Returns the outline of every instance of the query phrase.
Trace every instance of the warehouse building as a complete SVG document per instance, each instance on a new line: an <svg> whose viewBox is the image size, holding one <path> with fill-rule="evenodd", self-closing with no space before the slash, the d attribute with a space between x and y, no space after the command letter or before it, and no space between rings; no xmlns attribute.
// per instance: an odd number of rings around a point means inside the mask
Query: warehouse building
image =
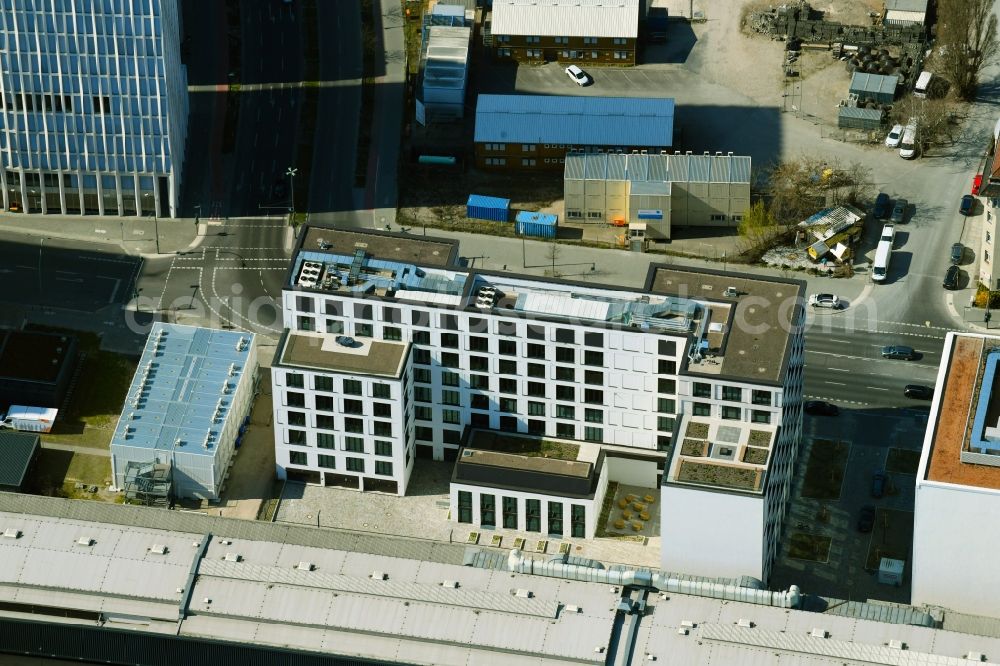
<svg viewBox="0 0 1000 666"><path fill-rule="evenodd" d="M731 451L704 454L712 460L686 461L681 467L711 471L753 467L735 474L768 481L736 490L749 493L754 512L739 534L757 529L753 550L731 541L725 571L767 579L782 518L790 471L801 432L802 283L793 281L654 267L642 290L466 269L456 264L457 243L378 232L308 227L302 232L283 291L283 327L272 372L277 475L324 484L404 493L414 456L460 462L453 477L452 520L486 526L501 520L548 535L593 534L607 480L637 486L620 510L638 513L609 517L627 531L648 532L657 522L676 539L685 521L679 508L725 488L684 472L667 492L682 504L659 503L659 480L687 417L724 419L730 427L701 437ZM766 345L745 333L735 322L762 324L770 331ZM466 437L467 427L503 433L503 437ZM670 557L694 567L695 552L673 553ZM684 537L675 542L681 550L700 541ZM764 443L756 431L771 433Z"/></svg>
<svg viewBox="0 0 1000 666"><path fill-rule="evenodd" d="M628 226L630 236L657 241L670 240L672 227L695 226L736 227L750 204L751 157L719 153L711 154L573 153L567 155L564 176L565 215L567 220Z"/></svg>
<svg viewBox="0 0 1000 666"><path fill-rule="evenodd" d="M898 76L892 75L883 75L854 71L848 91L858 103L871 101L883 105L892 104L895 98L898 82Z"/></svg>
<svg viewBox="0 0 1000 666"><path fill-rule="evenodd" d="M884 17L883 21L885 25L903 26L915 24L925 25L928 4L928 0L885 0L884 7Z"/></svg>
<svg viewBox="0 0 1000 666"><path fill-rule="evenodd" d="M111 442L111 467L115 486L137 501L152 502L163 499L150 486L169 492L171 497L210 500L219 499L242 426L250 412L256 387L257 353L254 334L210 329L157 322L151 329Z"/></svg>
<svg viewBox="0 0 1000 666"><path fill-rule="evenodd" d="M19 492L23 490L36 460L40 445L40 435L33 432L15 432L3 428L0 432L0 492Z"/></svg>
<svg viewBox="0 0 1000 666"><path fill-rule="evenodd" d="M995 619L893 604L822 598L796 588L771 592L745 580L711 579L605 563L574 557L530 556L524 552L211 516L203 514L0 493L0 561L4 562L6 600L0 608L0 655L154 666L175 662L193 666L228 664L283 664L289 666L340 666L408 664L518 666L564 666L568 664L755 664L766 666L807 663L813 666L930 664L952 666L982 663L1000 651Z"/></svg>
<svg viewBox="0 0 1000 666"><path fill-rule="evenodd" d="M475 160L477 167L487 169L562 169L568 152L626 152L637 151L658 152L668 148L673 144L674 100L668 98L581 97L530 95L489 95L478 95L475 130Z"/></svg>
<svg viewBox="0 0 1000 666"><path fill-rule="evenodd" d="M555 61L585 65L606 65L629 66L636 64L636 50L641 0L494 0L491 13L487 17L483 43L494 48L496 57L526 63L541 63Z"/></svg>

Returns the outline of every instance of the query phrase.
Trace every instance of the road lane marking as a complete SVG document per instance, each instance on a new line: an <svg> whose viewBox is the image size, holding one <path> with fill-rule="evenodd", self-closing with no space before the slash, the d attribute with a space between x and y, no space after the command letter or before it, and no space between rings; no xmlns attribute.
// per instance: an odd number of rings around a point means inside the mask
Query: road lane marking
<svg viewBox="0 0 1000 666"><path fill-rule="evenodd" d="M824 381L823 383L832 385L845 386L847 385L844 383L829 381Z"/></svg>
<svg viewBox="0 0 1000 666"><path fill-rule="evenodd" d="M852 370L846 369L829 367L825 369L827 370L843 372L849 372Z"/></svg>
<svg viewBox="0 0 1000 666"><path fill-rule="evenodd" d="M887 388L879 387L867 386L866 389L885 391L889 391L889 389Z"/></svg>
<svg viewBox="0 0 1000 666"><path fill-rule="evenodd" d="M825 352L807 349L806 352L807 353L832 356L837 358L852 359L867 361L880 360L880 359L869 357L860 357L831 352Z"/></svg>

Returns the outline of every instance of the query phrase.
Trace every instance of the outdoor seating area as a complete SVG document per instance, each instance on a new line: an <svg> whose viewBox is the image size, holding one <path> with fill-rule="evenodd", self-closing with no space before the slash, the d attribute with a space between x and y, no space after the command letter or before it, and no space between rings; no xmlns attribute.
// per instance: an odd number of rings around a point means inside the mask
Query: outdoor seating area
<svg viewBox="0 0 1000 666"><path fill-rule="evenodd" d="M633 535L651 537L659 534L659 511L656 505L658 498L653 489L635 487L631 486L618 486L615 497L610 500L612 508L605 526L606 532L612 535Z"/></svg>

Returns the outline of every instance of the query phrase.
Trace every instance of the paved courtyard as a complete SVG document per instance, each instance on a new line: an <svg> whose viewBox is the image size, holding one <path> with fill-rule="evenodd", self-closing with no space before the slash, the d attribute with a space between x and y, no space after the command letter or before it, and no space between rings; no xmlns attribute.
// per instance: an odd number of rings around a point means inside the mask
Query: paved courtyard
<svg viewBox="0 0 1000 666"><path fill-rule="evenodd" d="M470 533L476 533L475 542L482 546L494 546L494 537L500 536L498 547L505 550L515 547L515 540L523 539L524 549L531 552L559 554L561 544L567 543L570 554L610 563L626 563L634 566L659 567L660 555L660 537L648 538L642 544L632 538L567 539L552 539L546 535L503 529L482 529L449 521L448 488L453 463L416 460L406 497L332 487L323 487L290 482L285 485L277 515L277 521L460 543L470 543ZM542 551L537 545L544 542Z"/></svg>

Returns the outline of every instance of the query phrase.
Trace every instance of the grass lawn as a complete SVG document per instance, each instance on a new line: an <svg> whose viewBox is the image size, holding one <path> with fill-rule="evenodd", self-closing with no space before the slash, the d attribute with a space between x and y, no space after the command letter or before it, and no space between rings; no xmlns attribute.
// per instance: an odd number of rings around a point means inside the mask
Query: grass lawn
<svg viewBox="0 0 1000 666"><path fill-rule="evenodd" d="M830 548L832 540L830 537L809 534L797 533L793 533L790 539L788 556L795 559L814 561L824 563L828 561Z"/></svg>
<svg viewBox="0 0 1000 666"><path fill-rule="evenodd" d="M75 488L75 484L97 485L102 493L109 483L111 477L110 458L106 456L90 455L50 449L41 449L39 453L26 488L31 494L52 495L75 498L106 499L97 494Z"/></svg>
<svg viewBox="0 0 1000 666"><path fill-rule="evenodd" d="M906 474L916 474L918 468L920 456L920 451L916 451L896 448L890 448L887 458L885 467L887 471Z"/></svg>
<svg viewBox="0 0 1000 666"><path fill-rule="evenodd" d="M850 449L849 445L845 442L817 439L813 442L802 488L802 497L823 500L835 500L839 499L846 465Z"/></svg>
<svg viewBox="0 0 1000 666"><path fill-rule="evenodd" d="M128 389L137 365L132 359L108 352L88 351L67 409L61 412L52 433L41 436L47 441L97 448L108 447Z"/></svg>
<svg viewBox="0 0 1000 666"><path fill-rule="evenodd" d="M905 560L909 560L913 531L913 512L908 512L878 508L864 569L876 572L883 557Z"/></svg>

